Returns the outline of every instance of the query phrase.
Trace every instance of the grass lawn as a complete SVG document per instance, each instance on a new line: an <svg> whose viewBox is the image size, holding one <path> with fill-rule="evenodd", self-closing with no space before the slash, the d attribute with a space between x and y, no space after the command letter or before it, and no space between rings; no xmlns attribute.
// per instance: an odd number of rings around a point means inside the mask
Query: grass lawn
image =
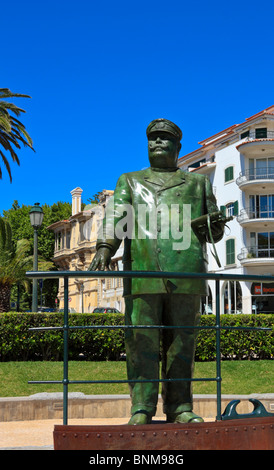
<svg viewBox="0 0 274 470"><path fill-rule="evenodd" d="M37 393L62 391L62 385L56 384L27 384L31 380L62 380L63 362L4 362L0 363L0 397L28 396ZM221 371L222 379L222 394L274 393L274 361L268 360L262 361L226 361L222 363ZM69 366L69 380L121 380L126 379L126 362L94 362L70 361ZM76 384L68 386L70 392L81 392L87 394L128 394L128 384ZM195 378L211 378L216 376L216 362L197 363L195 365ZM193 394L216 394L216 382L193 382Z"/></svg>

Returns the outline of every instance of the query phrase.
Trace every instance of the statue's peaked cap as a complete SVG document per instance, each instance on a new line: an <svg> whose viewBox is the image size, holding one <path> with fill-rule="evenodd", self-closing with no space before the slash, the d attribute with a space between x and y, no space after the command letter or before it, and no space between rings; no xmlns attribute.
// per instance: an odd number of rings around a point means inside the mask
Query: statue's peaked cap
<svg viewBox="0 0 274 470"><path fill-rule="evenodd" d="M148 138L150 134L151 134L155 132L166 132L173 135L180 140L182 139L182 132L180 128L175 124L167 119L161 119L163 118L159 119L156 119L151 122L148 126L146 132Z"/></svg>

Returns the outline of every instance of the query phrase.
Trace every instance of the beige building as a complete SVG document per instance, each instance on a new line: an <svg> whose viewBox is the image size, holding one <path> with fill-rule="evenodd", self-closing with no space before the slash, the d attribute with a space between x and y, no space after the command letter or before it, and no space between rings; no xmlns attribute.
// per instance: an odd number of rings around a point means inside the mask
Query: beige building
<svg viewBox="0 0 274 470"><path fill-rule="evenodd" d="M55 232L55 247L53 259L59 270L64 271L83 271L87 270L94 256L98 231L104 216L106 206L110 198L114 192L110 190L103 190L99 195L99 203L87 205L82 211L82 189L78 187L71 191L72 199L72 216L67 220L58 221L47 228ZM122 279L118 278L114 279L110 278L79 278L77 279L69 278L69 306L70 312L91 313L95 307L108 307L115 308L124 313L124 303L122 295L123 290ZM122 246L112 259L112 269L117 270L122 270ZM63 280L60 278L58 295L59 303L59 308L64 308L64 291Z"/></svg>

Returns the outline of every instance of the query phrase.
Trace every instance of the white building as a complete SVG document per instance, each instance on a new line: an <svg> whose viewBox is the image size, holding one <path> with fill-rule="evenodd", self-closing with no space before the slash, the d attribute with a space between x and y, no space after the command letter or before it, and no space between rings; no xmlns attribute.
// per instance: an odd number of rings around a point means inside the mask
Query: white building
<svg viewBox="0 0 274 470"><path fill-rule="evenodd" d="M234 215L233 220L229 222L223 238L216 246L222 267L219 268L209 249L209 262L208 271L213 272L243 274L267 274L274 275L274 105L247 119L243 123L234 125L199 143L202 147L179 159L179 166L186 171L203 173L208 176L212 184L214 193L219 207L226 210L227 215ZM221 282L221 313L274 313L274 283L269 283L262 285L258 282ZM212 296L204 300L204 313L215 309L214 301L215 297L215 281L209 281Z"/></svg>

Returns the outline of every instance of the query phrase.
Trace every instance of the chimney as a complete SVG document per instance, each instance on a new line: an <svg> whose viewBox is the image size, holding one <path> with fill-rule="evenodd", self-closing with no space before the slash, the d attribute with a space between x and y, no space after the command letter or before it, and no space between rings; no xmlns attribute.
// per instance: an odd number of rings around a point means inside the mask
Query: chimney
<svg viewBox="0 0 274 470"><path fill-rule="evenodd" d="M83 191L79 186L71 191L72 199L72 216L80 212L81 212L81 195Z"/></svg>

